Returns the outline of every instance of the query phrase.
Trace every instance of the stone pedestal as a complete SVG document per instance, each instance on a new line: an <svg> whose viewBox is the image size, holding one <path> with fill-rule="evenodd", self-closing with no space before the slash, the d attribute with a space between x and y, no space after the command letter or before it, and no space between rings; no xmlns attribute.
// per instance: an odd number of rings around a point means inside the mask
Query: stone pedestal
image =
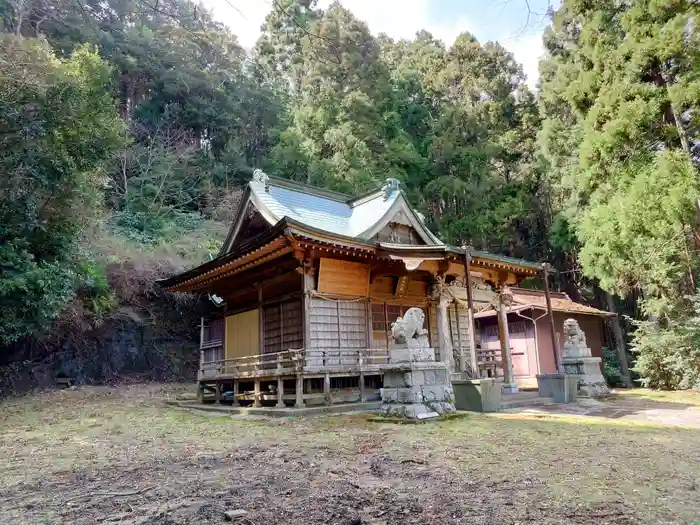
<svg viewBox="0 0 700 525"><path fill-rule="evenodd" d="M440 414L454 412L453 393L449 377L447 364L443 362L436 362L433 348L413 347L406 346L389 350L389 364L383 367L384 377L384 386L381 390L382 403L382 411L385 416L403 417L411 419L424 419L436 417Z"/></svg>
<svg viewBox="0 0 700 525"><path fill-rule="evenodd" d="M561 362L561 371L566 374L578 376L578 395L584 397L592 397L609 394L609 389L601 370L602 358L591 356L591 350L587 345L584 333L574 319L567 319L564 323L564 331L565 339Z"/></svg>
<svg viewBox="0 0 700 525"><path fill-rule="evenodd" d="M539 396L552 398L557 403L571 403L576 401L579 377L575 375L561 374L545 374L543 375L537 375L538 389Z"/></svg>
<svg viewBox="0 0 700 525"><path fill-rule="evenodd" d="M452 384L454 391L454 399L455 407L459 410L463 410L481 412L495 412L501 410L502 398L502 391L501 384L494 379L482 378L484 379L462 380L453 381Z"/></svg>
<svg viewBox="0 0 700 525"><path fill-rule="evenodd" d="M564 373L572 375L576 375L579 379L579 384L578 395L582 397L594 397L609 394L609 388L601 371L601 358L597 357L587 357L569 358L563 357L561 364Z"/></svg>

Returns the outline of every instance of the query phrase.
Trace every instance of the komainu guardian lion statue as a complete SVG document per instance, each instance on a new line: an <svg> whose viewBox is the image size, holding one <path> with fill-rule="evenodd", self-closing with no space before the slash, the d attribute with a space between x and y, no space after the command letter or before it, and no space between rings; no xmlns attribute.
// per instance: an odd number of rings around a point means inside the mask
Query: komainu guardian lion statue
<svg viewBox="0 0 700 525"><path fill-rule="evenodd" d="M563 328L564 328L565 342L575 347L585 347L587 346L585 334L581 329L577 321L570 318L565 320Z"/></svg>
<svg viewBox="0 0 700 525"><path fill-rule="evenodd" d="M425 319L425 315L421 308L413 307L407 310L403 317L398 317L391 327L391 333L394 340L397 344L405 344L414 339L427 338L428 331L423 328Z"/></svg>

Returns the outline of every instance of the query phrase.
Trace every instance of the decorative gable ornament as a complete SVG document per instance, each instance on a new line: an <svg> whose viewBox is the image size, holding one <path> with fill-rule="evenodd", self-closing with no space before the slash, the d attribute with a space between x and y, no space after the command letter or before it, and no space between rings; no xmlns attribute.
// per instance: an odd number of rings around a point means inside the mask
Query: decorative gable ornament
<svg viewBox="0 0 700 525"><path fill-rule="evenodd" d="M265 191L269 191L269 176L264 172L260 169L255 169L253 173L253 181L263 184Z"/></svg>
<svg viewBox="0 0 700 525"><path fill-rule="evenodd" d="M382 189L384 193L384 200L389 199L393 192L399 190L400 186L400 180L393 178L387 178Z"/></svg>

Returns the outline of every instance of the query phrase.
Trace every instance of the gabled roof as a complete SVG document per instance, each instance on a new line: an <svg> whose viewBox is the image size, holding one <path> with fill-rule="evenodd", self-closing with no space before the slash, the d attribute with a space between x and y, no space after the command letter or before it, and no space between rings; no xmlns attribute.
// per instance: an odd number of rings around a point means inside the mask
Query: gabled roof
<svg viewBox="0 0 700 525"><path fill-rule="evenodd" d="M237 214L222 248L215 259L175 276L157 282L169 291L193 291L205 289L216 281L242 273L309 245L359 258L402 259L439 260L464 261L466 249L444 244L426 227L420 214L411 207L397 180L389 178L382 187L361 197L354 198L291 181L269 177L257 169L253 178L246 188ZM469 249L475 268L504 270L523 277L537 275L543 268L541 264ZM374 236L390 222L410 225L426 245L415 245L380 242ZM255 221L255 231L251 237L243 236L250 219ZM268 224L269 228L260 225L258 215Z"/></svg>
<svg viewBox="0 0 700 525"><path fill-rule="evenodd" d="M269 176L257 169L253 178L249 183L243 196L239 211L220 253L222 255L228 252L235 246L238 235L249 206L253 206L272 227L285 217L318 230L361 240L368 240L380 230L398 214L411 225L427 245L444 245L426 226L421 216L411 207L397 180L389 178L382 187L358 198L353 198L339 193L322 190L304 184Z"/></svg>
<svg viewBox="0 0 700 525"><path fill-rule="evenodd" d="M544 291L531 289L513 287L509 289L512 295L513 301L507 311L510 312L516 312L530 309L547 310ZM604 317L611 317L616 314L605 311L573 301L566 293L560 292L550 292L552 311L574 314L594 315ZM476 318L487 317L497 315L497 310L493 307L474 314Z"/></svg>

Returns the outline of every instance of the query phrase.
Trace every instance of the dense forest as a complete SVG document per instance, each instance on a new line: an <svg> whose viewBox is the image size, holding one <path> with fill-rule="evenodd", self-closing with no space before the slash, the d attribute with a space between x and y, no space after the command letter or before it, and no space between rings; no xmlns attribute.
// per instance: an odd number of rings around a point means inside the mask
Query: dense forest
<svg viewBox="0 0 700 525"><path fill-rule="evenodd" d="M255 169L355 195L396 177L434 230L447 242L554 264L557 286L576 299L624 311L637 375L643 384L663 388L689 388L700 384L700 295L696 293L699 236L696 209L700 177L700 57L699 4L691 0L564 0L543 36L546 50L537 91L530 90L515 57L497 42L481 42L465 31L450 47L423 30L407 41L372 34L365 23L337 3L322 11L313 0L275 0L254 50L245 51L231 32L200 5L184 0L0 0L0 359L35 359L60 350L92 352L89 334L117 321L147 323L161 331L160 340L177 341L194 322L168 318L167 310L195 317L192 300L165 296L154 284L155 279L205 260L216 252L236 208L241 187Z"/></svg>

